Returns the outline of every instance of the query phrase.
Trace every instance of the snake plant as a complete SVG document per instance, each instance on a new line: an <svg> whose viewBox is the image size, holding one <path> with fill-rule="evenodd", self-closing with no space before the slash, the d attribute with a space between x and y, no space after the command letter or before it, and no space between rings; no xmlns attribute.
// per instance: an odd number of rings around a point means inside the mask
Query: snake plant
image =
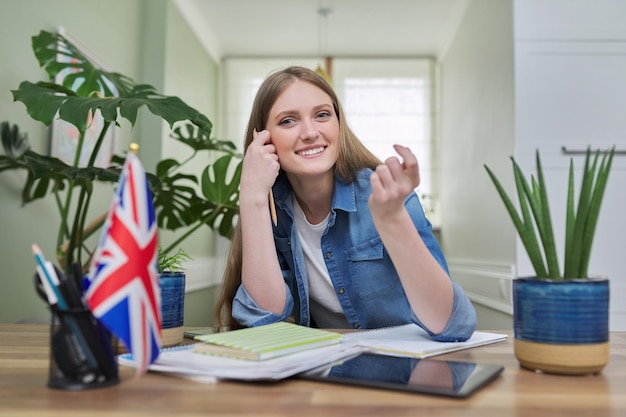
<svg viewBox="0 0 626 417"><path fill-rule="evenodd" d="M519 211L493 172L484 165L498 192L513 222L519 236L525 248L538 279L564 280L588 278L588 268L592 245L601 206L614 154L614 148L604 152L597 150L593 154L589 147L585 154L585 161L579 193L577 207L575 204L574 159L570 159L567 194L564 260L562 275L559 265L545 180L538 150L536 154L536 164L537 178L531 175L529 184L517 162L511 157L519 207Z"/></svg>
<svg viewBox="0 0 626 417"><path fill-rule="evenodd" d="M50 195L54 197L60 218L57 240L57 260L63 269L68 270L75 261L86 267L93 252L86 244L87 239L102 227L106 214L88 216L94 182L117 184L124 157L116 154L108 168L95 167L95 158L108 128L125 118L134 127L139 108L145 107L154 115L167 122L171 129L171 138L191 148L191 156L182 162L169 157L158 162L155 173L147 172L159 228L173 230L181 228L186 230L178 240L163 250L167 253L177 248L180 241L205 224L227 237L231 236L235 217L238 213L238 188L241 169L241 156L232 142L211 138L212 123L207 117L177 97L159 94L152 85L135 84L133 80L121 74L104 70L96 65L65 37L59 34L42 31L32 38L32 47L40 66L44 68L51 80L55 80L58 74L69 72L58 84L52 81L30 82L24 81L12 92L14 100L24 103L27 112L33 119L49 126L56 117L78 128L79 137L73 164L69 165L59 159L33 151L28 144L26 136L7 122L3 123L0 130L5 155L0 155L0 172L8 170L24 170L27 174L22 192L22 203L26 204ZM79 157L91 115L98 112L102 115L104 122L86 167L79 164ZM224 155L217 159L204 155L205 161L212 161L198 177L182 172L181 168L201 151L216 151ZM94 218L87 224L87 217Z"/></svg>

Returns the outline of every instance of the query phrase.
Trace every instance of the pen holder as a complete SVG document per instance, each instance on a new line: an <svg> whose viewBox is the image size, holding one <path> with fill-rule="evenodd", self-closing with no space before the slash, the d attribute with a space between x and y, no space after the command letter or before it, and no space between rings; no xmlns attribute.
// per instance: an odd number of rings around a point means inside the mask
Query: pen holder
<svg viewBox="0 0 626 417"><path fill-rule="evenodd" d="M111 386L119 382L117 355L112 346L116 346L110 333L101 325L97 321L88 309L75 309L61 310L52 305L51 310L50 345L50 358L48 387L63 390L81 390Z"/></svg>

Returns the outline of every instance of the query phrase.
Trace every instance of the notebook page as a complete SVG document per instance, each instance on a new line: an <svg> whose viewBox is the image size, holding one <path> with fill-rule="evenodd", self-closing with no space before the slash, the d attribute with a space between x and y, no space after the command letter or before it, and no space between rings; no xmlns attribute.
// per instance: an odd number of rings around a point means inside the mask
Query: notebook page
<svg viewBox="0 0 626 417"><path fill-rule="evenodd" d="M469 340L462 342L441 342L432 340L426 331L414 324L403 325L343 334L343 341L354 342L361 346L368 348L371 352L388 355L425 358L450 352L502 341L509 337L505 334L488 333L476 331Z"/></svg>

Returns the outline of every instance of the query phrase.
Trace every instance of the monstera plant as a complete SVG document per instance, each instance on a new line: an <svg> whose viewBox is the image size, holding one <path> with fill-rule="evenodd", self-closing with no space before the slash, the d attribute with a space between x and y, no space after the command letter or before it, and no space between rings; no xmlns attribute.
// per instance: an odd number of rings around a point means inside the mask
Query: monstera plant
<svg viewBox="0 0 626 417"><path fill-rule="evenodd" d="M89 213L95 182L116 184L124 160L123 155L115 155L107 167L96 167L95 160L109 129L125 118L134 127L140 107L145 107L154 115L167 122L171 130L171 138L189 147L191 156L181 162L173 158L164 159L158 162L155 173L148 173L159 229L181 230L176 241L162 250L167 253L179 247L180 242L204 224L226 237L230 237L238 210L238 190L241 167L241 156L232 142L211 138L212 124L208 118L176 97L159 94L152 85L136 84L127 76L99 68L65 37L59 34L42 31L32 38L32 48L40 66L44 68L51 80L59 79L59 73L65 72L62 81L22 82L17 89L12 91L14 100L23 103L32 118L48 126L57 118L75 126L79 133L73 165L54 157L38 153L30 149L26 136L14 125L4 122L1 127L2 143L5 154L0 156L0 172L8 170L23 170L27 173L21 196L23 205L52 195L58 210L57 260L63 269L69 270L74 262L80 262L84 267L88 266L93 249L85 242L103 226L106 213ZM92 116L100 114L104 121L85 165L79 163ZM218 154L205 155L204 160L211 161L198 176L183 172L183 167L200 154L206 152Z"/></svg>

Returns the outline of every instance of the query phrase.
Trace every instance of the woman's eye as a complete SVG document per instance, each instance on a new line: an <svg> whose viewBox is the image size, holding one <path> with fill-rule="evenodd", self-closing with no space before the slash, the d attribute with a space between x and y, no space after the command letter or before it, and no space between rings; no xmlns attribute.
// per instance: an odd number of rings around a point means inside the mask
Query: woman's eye
<svg viewBox="0 0 626 417"><path fill-rule="evenodd" d="M291 118L285 118L279 122L279 125L287 125L292 123L295 121Z"/></svg>
<svg viewBox="0 0 626 417"><path fill-rule="evenodd" d="M320 118L326 118L330 117L330 112L326 111L321 111L323 112L318 113L317 117Z"/></svg>

